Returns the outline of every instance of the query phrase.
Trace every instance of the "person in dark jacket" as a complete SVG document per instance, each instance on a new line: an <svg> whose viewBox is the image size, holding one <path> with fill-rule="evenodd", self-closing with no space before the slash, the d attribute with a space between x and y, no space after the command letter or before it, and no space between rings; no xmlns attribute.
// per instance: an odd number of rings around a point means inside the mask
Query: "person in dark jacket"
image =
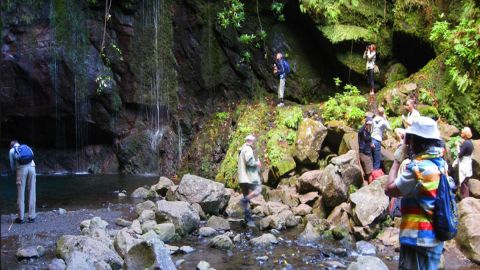
<svg viewBox="0 0 480 270"><path fill-rule="evenodd" d="M372 142L371 132L372 130L373 119L370 117L366 117L365 124L359 129L358 134L359 151L360 155L360 160L365 176L365 180L369 183L372 181L371 174L373 170L373 166L372 149L374 146Z"/></svg>
<svg viewBox="0 0 480 270"><path fill-rule="evenodd" d="M462 141L461 145L457 143L458 158L455 162L458 166L458 173L459 171L458 179L460 187L460 195L462 199L468 197L469 197L469 193L468 182L469 178L473 175L472 166L472 160L471 156L473 153L474 148L471 140L472 134L470 127L464 127L461 132Z"/></svg>
<svg viewBox="0 0 480 270"><path fill-rule="evenodd" d="M279 101L278 102L278 106L280 107L284 106L284 96L287 73L285 69L284 62L285 60L282 53L278 52L276 55L276 60L274 66L274 74L279 77L278 96Z"/></svg>

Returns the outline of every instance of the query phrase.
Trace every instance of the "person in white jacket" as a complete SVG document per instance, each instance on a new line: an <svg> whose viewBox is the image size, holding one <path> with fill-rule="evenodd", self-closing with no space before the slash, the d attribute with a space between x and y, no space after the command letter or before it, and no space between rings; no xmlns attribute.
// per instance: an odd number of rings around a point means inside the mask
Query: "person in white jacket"
<svg viewBox="0 0 480 270"><path fill-rule="evenodd" d="M251 215L250 208L250 200L260 194L262 189L261 186L261 179L259 171L261 166L261 162L255 157L253 149L253 145L256 138L252 135L248 135L245 139L246 143L242 146L239 153L238 162L238 179L240 187L242 191L243 197L241 201L241 204L244 210L245 220L248 226L255 226Z"/></svg>
<svg viewBox="0 0 480 270"><path fill-rule="evenodd" d="M363 58L367 60L366 64L367 76L367 81L370 87L370 94L373 95L374 93L375 88L374 75L375 71L376 51L376 44L372 44L367 46L365 52L364 50Z"/></svg>

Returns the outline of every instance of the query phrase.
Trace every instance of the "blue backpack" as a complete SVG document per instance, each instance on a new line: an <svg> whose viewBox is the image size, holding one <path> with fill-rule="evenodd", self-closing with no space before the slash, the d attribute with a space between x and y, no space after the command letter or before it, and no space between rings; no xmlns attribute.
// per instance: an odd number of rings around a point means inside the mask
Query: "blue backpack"
<svg viewBox="0 0 480 270"><path fill-rule="evenodd" d="M27 145L24 144L17 147L15 147L15 155L16 159L20 165L24 165L29 163L33 160L34 156L32 149Z"/></svg>
<svg viewBox="0 0 480 270"><path fill-rule="evenodd" d="M457 232L458 219L457 208L454 195L451 188L446 175L442 173L437 191L437 194L435 202L435 210L433 218L433 224L435 233L438 240L445 241L452 239L456 236Z"/></svg>
<svg viewBox="0 0 480 270"><path fill-rule="evenodd" d="M284 72L287 76L291 71L291 68L287 60L286 59L282 59L282 63L284 68Z"/></svg>

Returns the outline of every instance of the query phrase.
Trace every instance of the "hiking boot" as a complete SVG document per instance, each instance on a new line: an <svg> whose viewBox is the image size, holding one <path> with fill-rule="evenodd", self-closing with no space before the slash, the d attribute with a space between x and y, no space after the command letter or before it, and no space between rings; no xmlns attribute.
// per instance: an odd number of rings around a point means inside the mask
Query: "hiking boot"
<svg viewBox="0 0 480 270"><path fill-rule="evenodd" d="M18 224L22 224L26 222L22 219L17 218L13 221Z"/></svg>

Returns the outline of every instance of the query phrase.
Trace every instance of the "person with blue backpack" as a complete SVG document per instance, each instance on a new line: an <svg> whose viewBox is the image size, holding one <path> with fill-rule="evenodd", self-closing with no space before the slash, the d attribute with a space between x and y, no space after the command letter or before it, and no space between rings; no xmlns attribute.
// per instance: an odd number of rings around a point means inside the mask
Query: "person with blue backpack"
<svg viewBox="0 0 480 270"><path fill-rule="evenodd" d="M287 60L284 58L282 53L278 52L276 55L276 61L274 65L274 74L278 76L279 78L278 95L279 103L278 101L278 106L280 107L284 106L284 97L286 78L289 73L290 73L291 69L289 64Z"/></svg>
<svg viewBox="0 0 480 270"><path fill-rule="evenodd" d="M32 223L35 221L36 215L36 172L33 152L30 147L24 144L20 145L17 140L12 140L10 144L9 158L11 170L16 173L18 216L15 220L15 223L24 224L24 205L25 187L28 186L29 207L28 214L28 218L27 222Z"/></svg>
<svg viewBox="0 0 480 270"><path fill-rule="evenodd" d="M385 192L389 197L397 197L402 196L401 205L401 211L402 219L400 227L400 246L399 269L420 269L433 270L438 268L443 249L443 241L451 239L455 236L457 228L456 209L455 201L447 179L447 164L443 158L444 152L444 143L441 138L436 122L430 118L422 116L413 118L411 126L406 129L405 141L396 151L394 155L395 159L390 171ZM401 164L407 157L411 160L401 174L397 176Z"/></svg>

